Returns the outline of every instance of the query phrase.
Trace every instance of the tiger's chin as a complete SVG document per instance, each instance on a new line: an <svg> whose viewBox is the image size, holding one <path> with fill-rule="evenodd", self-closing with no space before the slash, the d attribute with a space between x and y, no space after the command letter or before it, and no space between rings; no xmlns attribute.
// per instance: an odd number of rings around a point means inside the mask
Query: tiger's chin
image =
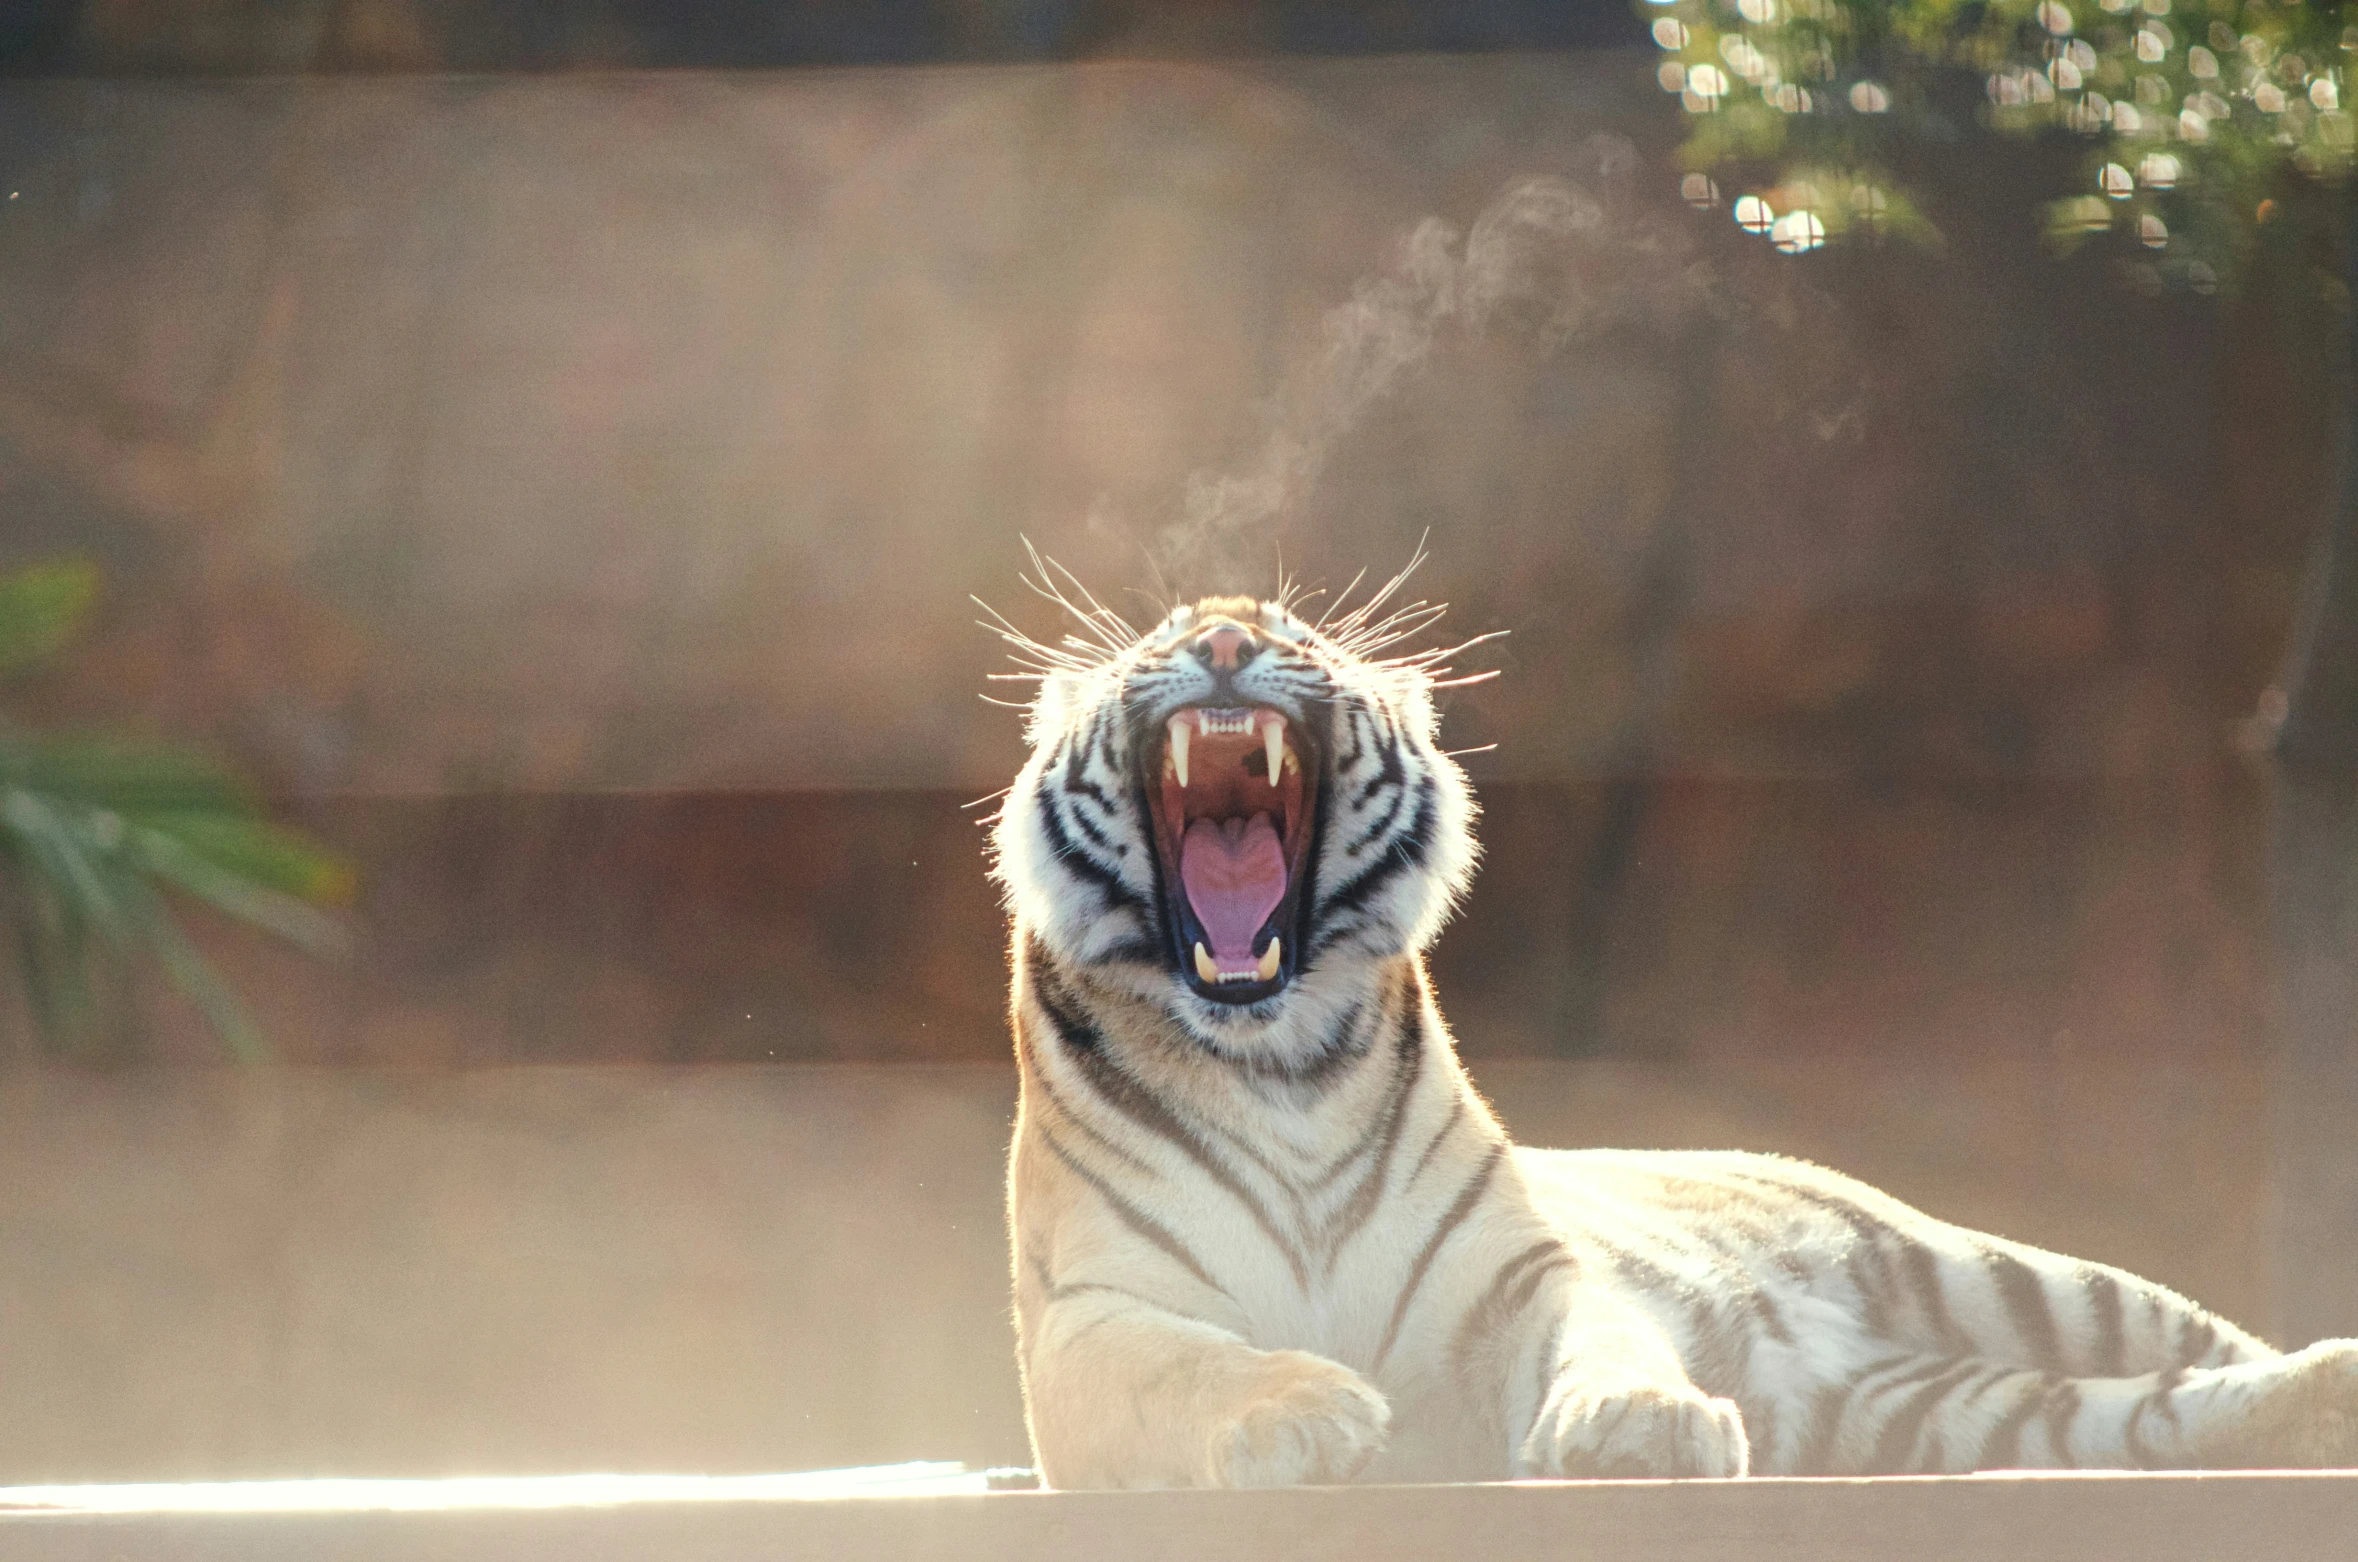
<svg viewBox="0 0 2358 1562"><path fill-rule="evenodd" d="M1141 811L1151 822L1172 974L1216 1026L1223 1009L1255 1022L1275 1019L1277 1000L1304 972L1318 818L1321 754L1309 730L1271 705L1222 703L1186 706L1169 714L1151 740L1138 745Z"/></svg>

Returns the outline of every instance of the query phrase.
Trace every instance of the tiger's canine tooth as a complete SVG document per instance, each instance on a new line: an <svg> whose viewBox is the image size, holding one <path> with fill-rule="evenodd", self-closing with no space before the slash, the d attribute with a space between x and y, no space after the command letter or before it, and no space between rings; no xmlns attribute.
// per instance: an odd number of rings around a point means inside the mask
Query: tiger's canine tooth
<svg viewBox="0 0 2358 1562"><path fill-rule="evenodd" d="M1285 719L1272 711L1262 728L1266 761L1266 778L1269 785L1274 788L1281 783L1285 748Z"/></svg>
<svg viewBox="0 0 2358 1562"><path fill-rule="evenodd" d="M1265 982L1273 980L1277 973L1281 956L1281 939L1273 935L1266 950L1260 958L1257 969L1258 980Z"/></svg>
<svg viewBox="0 0 2358 1562"><path fill-rule="evenodd" d="M1189 784L1189 745L1192 733L1187 714L1182 713L1169 719L1168 726L1170 759L1180 785L1184 790Z"/></svg>
<svg viewBox="0 0 2358 1562"><path fill-rule="evenodd" d="M1194 948L1194 959L1196 971L1200 979L1207 983L1215 983L1219 980L1220 974L1201 941L1196 941Z"/></svg>

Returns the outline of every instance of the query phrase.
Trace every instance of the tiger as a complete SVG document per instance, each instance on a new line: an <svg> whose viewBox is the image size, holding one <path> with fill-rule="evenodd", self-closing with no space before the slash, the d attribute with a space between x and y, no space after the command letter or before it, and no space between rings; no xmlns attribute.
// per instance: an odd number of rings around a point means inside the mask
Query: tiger
<svg viewBox="0 0 2358 1562"><path fill-rule="evenodd" d="M1063 598L1085 627L1055 649L1032 640L1025 761L992 826L991 861L1012 920L1010 1022L1021 1084L1006 1182L1017 1362L1036 1470L1049 1488L1227 1487L1506 1479L1952 1473L1997 1468L2336 1467L2358 1462L2358 1342L2332 1339L2287 1354L2157 1282L1940 1221L1837 1171L1775 1155L1514 1146L1457 1057L1423 958L1469 885L1477 807L1463 769L1437 746L1439 655L1380 654L1428 611L1311 614L1290 595L1205 597L1140 633L1075 585Z"/></svg>

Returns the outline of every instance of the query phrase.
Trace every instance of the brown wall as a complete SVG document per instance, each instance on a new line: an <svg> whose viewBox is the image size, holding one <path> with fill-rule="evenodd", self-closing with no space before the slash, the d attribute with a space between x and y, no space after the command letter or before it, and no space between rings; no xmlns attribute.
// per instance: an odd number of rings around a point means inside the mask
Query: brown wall
<svg viewBox="0 0 2358 1562"><path fill-rule="evenodd" d="M2057 1037L2117 1057L2256 1047L2259 801L2235 754L2236 727L2273 667L2320 457L2297 312L2141 297L2094 258L2055 264L2028 240L2037 157L1989 149L1927 173L1947 246L1784 260L1667 198L1674 117L1634 59L1539 56L476 80L1 86L0 561L79 547L110 564L110 599L92 644L9 697L18 714L173 732L234 754L365 868L362 955L333 972L218 939L292 1057L436 1059L982 1056L995 1051L999 925L960 804L1000 786L1018 758L1014 717L975 699L998 653L969 620L976 591L1045 632L1053 616L1014 582L1025 534L1113 592L1160 550L1182 574L1289 565L1313 580L1394 566L1430 531L1428 579L1506 677L1452 698L1449 722L1490 802L1491 865L1441 970L1475 1051L2044 1050ZM1543 294L1437 333L1423 366L1357 411L1318 370L1331 312L1429 215L1465 228L1510 179L1571 178L1604 203L1595 236L1539 255ZM1272 522L1199 550L1169 547L1190 480L1255 471L1269 421L1330 434L1325 465ZM168 1054L208 1050L167 1003Z"/></svg>

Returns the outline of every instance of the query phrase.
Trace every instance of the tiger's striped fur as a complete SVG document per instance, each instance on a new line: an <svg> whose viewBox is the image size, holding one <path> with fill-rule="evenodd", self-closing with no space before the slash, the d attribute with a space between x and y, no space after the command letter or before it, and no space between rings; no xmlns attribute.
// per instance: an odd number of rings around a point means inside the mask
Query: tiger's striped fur
<svg viewBox="0 0 2358 1562"><path fill-rule="evenodd" d="M1471 874L1473 805L1461 770L1436 748L1429 658L1375 659L1387 632L1368 609L1321 629L1277 603L1238 598L1185 606L1141 636L1086 599L1080 608L1104 653L1051 653L1030 719L1031 753L995 828L996 867L1014 915L1012 1019L1022 1081L1008 1187L1020 1363L1038 1466L1053 1486L1235 1485L1560 1475L1733 1476L2075 1466L2320 1466L2358 1460L2358 1343L2330 1341L2287 1356L2156 1283L1933 1220L1858 1182L1807 1164L1760 1155L1515 1148L1459 1066L1420 959ZM1184 911L1149 786L1176 779L1156 736L1206 704L1279 713L1317 775L1294 927L1307 938L1271 991L1194 980L1173 926Z"/></svg>

